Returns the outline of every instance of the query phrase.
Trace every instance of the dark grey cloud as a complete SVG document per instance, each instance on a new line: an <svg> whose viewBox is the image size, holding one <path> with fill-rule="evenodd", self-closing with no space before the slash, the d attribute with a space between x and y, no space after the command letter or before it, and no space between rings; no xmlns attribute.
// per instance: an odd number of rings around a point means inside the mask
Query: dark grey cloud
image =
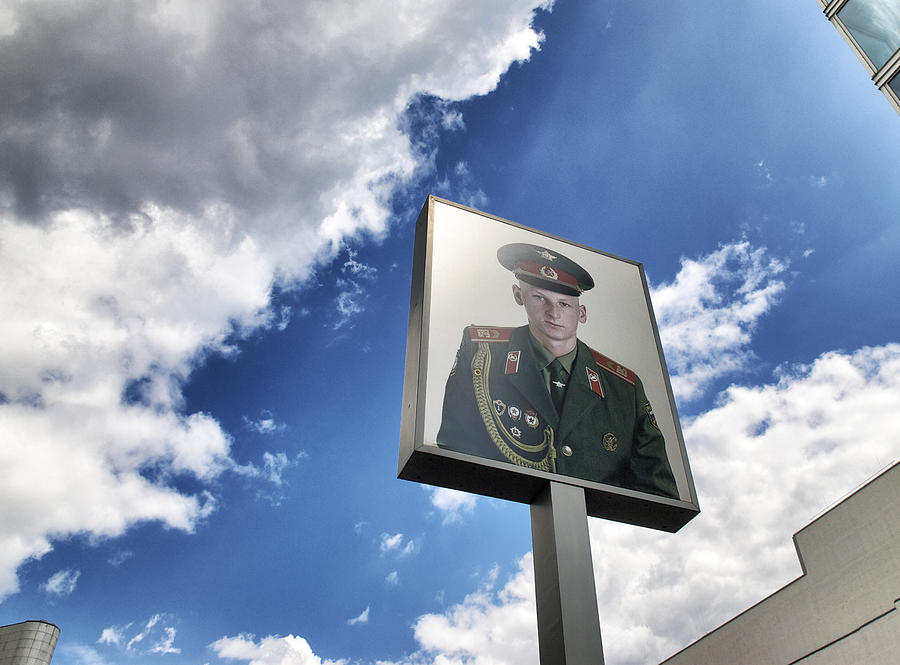
<svg viewBox="0 0 900 665"><path fill-rule="evenodd" d="M0 89L5 90L0 100L0 178L8 204L21 216L35 218L57 209L82 206L112 213L135 211L146 198L185 207L203 195L204 181L185 177L210 158L210 146L199 150L208 138L198 114L204 96L191 90L184 68L177 61L188 45L187 40L155 29L137 10L137 3L87 3L32 3L22 6L14 33L0 40Z"/></svg>
<svg viewBox="0 0 900 665"><path fill-rule="evenodd" d="M15 31L0 41L0 123L0 181L6 205L20 217L36 218L58 209L85 207L109 214L135 213L147 201L193 214L211 201L225 202L245 212L256 212L279 202L311 199L353 170L349 155L331 149L333 119L343 117L349 122L391 102L397 91L372 78L368 91L341 89L351 75L333 71L330 52L318 53L300 30L308 21L302 8L268 2L261 11L225 10L198 4L204 28L187 30L159 18L160 4L129 2L89 2L85 3L29 3L20 10Z"/></svg>
<svg viewBox="0 0 900 665"><path fill-rule="evenodd" d="M529 25L499 17L493 2L441 24L454 14L450 7L413 9L396 18L376 6L285 2L241 3L88 2L34 2L17 7L0 45L0 205L20 218L35 220L57 210L78 207L112 215L134 213L148 202L194 215L211 203L226 204L242 215L280 214L302 202L305 221L319 221L335 210L334 188L352 190L361 172L371 182L409 175L414 152L399 124L402 110L417 91L465 96L490 89L511 60L526 57L537 41L518 38ZM433 69L454 63L447 76Z"/></svg>
<svg viewBox="0 0 900 665"><path fill-rule="evenodd" d="M533 0L450 0L437 6L411 2L401 14L390 0L320 2L195 0L31 0L0 5L0 312L0 438L9 463L0 480L0 502L20 518L0 534L0 598L17 590L19 564L50 552L53 540L77 533L99 538L116 537L136 522L153 520L189 532L216 507L216 499L204 487L221 472L238 469L230 456L230 437L209 414L184 414L182 388L196 364L210 353L231 353L244 335L263 327L284 325L286 314L271 309L272 284L303 282L318 264L337 256L348 238L386 232L390 198L398 186L430 168L428 148L412 142L402 118L411 101L425 97L456 100L491 90L512 61L526 59L541 40L532 29ZM347 265L347 316L358 310L363 287L375 275L355 261ZM275 483L287 461L266 452L265 474ZM50 474L59 481L25 486L2 480ZM188 475L199 481L193 495L169 483L170 478ZM432 122L445 122L450 111L433 114Z"/></svg>

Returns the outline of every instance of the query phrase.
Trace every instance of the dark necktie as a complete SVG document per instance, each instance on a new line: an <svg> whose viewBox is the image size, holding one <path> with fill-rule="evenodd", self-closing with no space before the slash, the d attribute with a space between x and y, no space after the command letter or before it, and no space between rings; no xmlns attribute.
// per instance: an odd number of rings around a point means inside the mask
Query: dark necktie
<svg viewBox="0 0 900 665"><path fill-rule="evenodd" d="M554 359L549 366L550 388L550 396L558 414L561 416L568 378L568 373L564 368L558 359Z"/></svg>

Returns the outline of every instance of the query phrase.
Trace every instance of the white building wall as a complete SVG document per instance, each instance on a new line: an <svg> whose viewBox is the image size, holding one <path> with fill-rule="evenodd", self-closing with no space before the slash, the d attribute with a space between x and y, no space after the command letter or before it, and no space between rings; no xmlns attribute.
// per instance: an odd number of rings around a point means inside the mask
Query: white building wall
<svg viewBox="0 0 900 665"><path fill-rule="evenodd" d="M665 661L662 665L849 665L898 665L900 661L900 466L899 462L795 534L794 540L804 575Z"/></svg>
<svg viewBox="0 0 900 665"><path fill-rule="evenodd" d="M59 627L44 621L26 621L19 623L0 627L0 665L49 665L59 636Z"/></svg>

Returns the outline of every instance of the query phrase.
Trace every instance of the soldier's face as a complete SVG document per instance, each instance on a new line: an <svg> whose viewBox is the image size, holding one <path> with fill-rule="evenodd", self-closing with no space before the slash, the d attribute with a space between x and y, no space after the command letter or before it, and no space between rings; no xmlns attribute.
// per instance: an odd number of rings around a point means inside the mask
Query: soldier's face
<svg viewBox="0 0 900 665"><path fill-rule="evenodd" d="M530 328L535 337L549 348L548 341L557 344L570 341L574 343L576 337L578 324L586 322L586 310L584 305L580 305L578 297L536 287L524 282L513 286L513 294L517 303L525 307Z"/></svg>

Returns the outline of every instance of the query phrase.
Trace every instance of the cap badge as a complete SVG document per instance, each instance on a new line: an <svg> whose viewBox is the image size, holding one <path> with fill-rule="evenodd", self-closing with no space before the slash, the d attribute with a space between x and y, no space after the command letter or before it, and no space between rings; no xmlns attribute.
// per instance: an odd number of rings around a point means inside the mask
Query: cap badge
<svg viewBox="0 0 900 665"><path fill-rule="evenodd" d="M556 280L559 278L558 273L552 268L548 266L541 266L540 271L541 275L549 279Z"/></svg>
<svg viewBox="0 0 900 665"><path fill-rule="evenodd" d="M607 433L603 435L602 443L604 448L608 451L612 452L616 450L618 445L617 438L614 433Z"/></svg>

